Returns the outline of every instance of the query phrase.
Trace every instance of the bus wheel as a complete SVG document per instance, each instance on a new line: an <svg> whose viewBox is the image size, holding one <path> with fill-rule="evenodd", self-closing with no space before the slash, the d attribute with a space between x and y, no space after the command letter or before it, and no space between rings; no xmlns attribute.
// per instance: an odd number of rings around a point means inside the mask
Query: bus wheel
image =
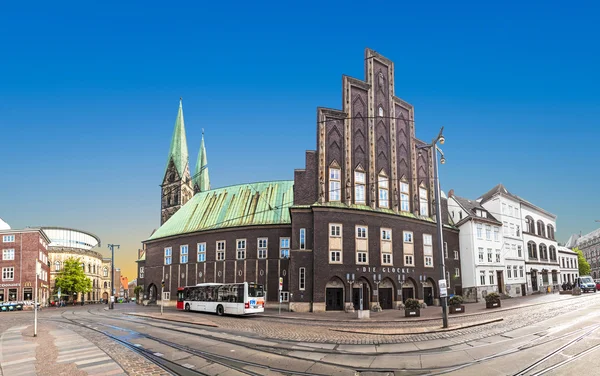
<svg viewBox="0 0 600 376"><path fill-rule="evenodd" d="M190 311L190 307L189 303L185 305L185 311Z"/></svg>
<svg viewBox="0 0 600 376"><path fill-rule="evenodd" d="M224 314L224 310L222 305L218 305L217 308L217 315L222 316Z"/></svg>

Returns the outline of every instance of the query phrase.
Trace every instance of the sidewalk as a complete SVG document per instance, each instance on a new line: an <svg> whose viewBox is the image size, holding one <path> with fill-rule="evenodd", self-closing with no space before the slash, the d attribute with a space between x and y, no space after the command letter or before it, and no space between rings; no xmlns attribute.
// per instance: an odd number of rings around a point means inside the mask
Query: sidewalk
<svg viewBox="0 0 600 376"><path fill-rule="evenodd" d="M33 338L33 329L31 325L10 328L1 334L0 341L0 364L2 375L20 375L24 376L47 375L63 375L118 376L127 374L112 358L90 341L76 333L66 328L55 326L43 328L38 327L38 336Z"/></svg>
<svg viewBox="0 0 600 376"><path fill-rule="evenodd" d="M266 309L264 313L256 315L262 317L275 318L304 321L337 322L353 322L357 323L362 322L368 323L379 322L408 322L431 321L442 319L442 314L441 307L437 306L430 306L420 311L420 318L404 318L404 310L384 310L380 312L370 312L370 319L363 319L359 320L356 312L333 311L313 313L309 312L288 312L283 306L280 314L277 309L272 308ZM503 299L501 302L501 308L491 309L487 309L484 300L477 303L465 303L465 313L459 314L449 314L450 319L455 318L466 317L486 314L493 312L501 312L510 310L572 299L584 299L588 294L583 294L579 296L565 295L554 294L550 294L530 295L522 297Z"/></svg>

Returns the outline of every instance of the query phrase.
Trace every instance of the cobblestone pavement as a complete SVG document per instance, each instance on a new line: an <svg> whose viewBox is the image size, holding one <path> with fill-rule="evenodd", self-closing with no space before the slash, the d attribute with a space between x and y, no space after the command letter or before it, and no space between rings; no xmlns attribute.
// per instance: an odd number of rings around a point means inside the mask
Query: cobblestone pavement
<svg viewBox="0 0 600 376"><path fill-rule="evenodd" d="M488 310L477 316L453 316L449 319L451 324L462 324L483 319L504 319L500 322L446 332L409 335L380 335L329 331L329 328L350 327L357 325L356 323L286 320L267 317L222 317L200 313L188 313L192 319L197 315L208 318L220 327L216 329L205 328L209 331L215 331L229 333L236 335L256 336L264 338L287 341L322 343L349 344L373 344L402 343L440 339L451 339L457 343L494 336L516 329L535 324L558 315L567 314L576 310L600 303L600 294L588 294L576 297L571 297L567 300L556 300L551 302L530 307L523 307L500 311ZM389 328L411 326L432 326L431 322L400 322L360 324L361 328L366 327L380 328L385 325ZM157 308L129 306L119 308L120 312L152 310Z"/></svg>

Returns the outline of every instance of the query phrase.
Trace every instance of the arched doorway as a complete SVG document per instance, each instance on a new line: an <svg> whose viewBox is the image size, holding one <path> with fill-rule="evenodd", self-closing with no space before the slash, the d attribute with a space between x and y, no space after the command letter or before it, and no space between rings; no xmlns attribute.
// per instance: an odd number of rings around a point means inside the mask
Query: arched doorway
<svg viewBox="0 0 600 376"><path fill-rule="evenodd" d="M352 291L353 303L355 310L360 310L360 306L361 290L362 289L362 310L370 310L371 292L372 290L369 282L365 277L361 277L358 281L354 283Z"/></svg>
<svg viewBox="0 0 600 376"><path fill-rule="evenodd" d="M402 285L402 301L404 302L408 299L410 298L417 299L418 297L416 293L416 283L413 279L409 277L405 281Z"/></svg>
<svg viewBox="0 0 600 376"><path fill-rule="evenodd" d="M424 290L423 288L424 294L424 303L428 305L429 306L433 306L436 298L438 298L438 296L435 282L433 279L429 278L423 283Z"/></svg>
<svg viewBox="0 0 600 376"><path fill-rule="evenodd" d="M393 309L394 296L394 292L395 288L392 280L388 278L384 278L378 287L378 294L380 306L383 309Z"/></svg>
<svg viewBox="0 0 600 376"><path fill-rule="evenodd" d="M155 284L153 283L149 285L148 292L148 300L151 302L156 302L157 298L157 288Z"/></svg>
<svg viewBox="0 0 600 376"><path fill-rule="evenodd" d="M344 284L341 279L337 277L333 277L326 285L326 303L326 311L344 310Z"/></svg>

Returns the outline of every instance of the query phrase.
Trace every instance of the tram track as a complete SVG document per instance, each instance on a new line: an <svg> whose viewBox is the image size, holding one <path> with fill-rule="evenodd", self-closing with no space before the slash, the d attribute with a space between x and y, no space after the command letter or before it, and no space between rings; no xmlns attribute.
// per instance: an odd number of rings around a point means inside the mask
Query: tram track
<svg viewBox="0 0 600 376"><path fill-rule="evenodd" d="M499 353L472 361L448 367L418 368L404 368L403 371L410 371L422 373L430 375L440 375L467 368L474 365L509 355L525 350L537 347L572 336L580 332L585 332L580 336L585 336L598 329L600 324L574 330L559 336L554 336L545 330L535 333L539 337L527 343L519 345ZM134 325L141 325L153 327L158 329L190 335L209 339L264 352L297 359L307 361L307 359L302 357L291 356L280 348L262 345L251 346L247 343L234 340L186 331L182 329L172 328L151 324L146 320L118 318L97 313L87 310L89 314L113 321L127 321ZM356 372L363 373L363 372L386 373L398 371L398 369L377 368L345 367ZM344 367L337 363L327 361L310 359L310 361L326 365L338 367ZM313 351L317 353L321 353L323 349L307 349L300 351ZM533 335L532 333L524 336L508 339L505 341L515 340ZM112 326L126 331L140 333L130 329L117 326ZM448 354L448 350L436 352L427 352L428 355L439 353ZM333 352L331 353L351 355L349 353ZM479 347L489 346L493 346L494 344L479 345ZM403 355L416 355L413 353L408 353L404 352ZM306 375L306 373L295 373L301 375ZM386 355L383 352L376 355ZM76 315L81 320L90 320L81 318ZM110 327L112 325L105 324L101 324ZM459 350L449 350L451 351L461 351ZM192 326L190 328L198 328Z"/></svg>
<svg viewBox="0 0 600 376"><path fill-rule="evenodd" d="M63 319L74 325L88 329L102 334L117 342L122 344L164 368L171 370L175 367L187 373L174 373L185 375L207 375L200 371L187 368L165 358L157 356L154 351L147 350L131 342L125 340L105 331L93 327L96 326L102 326L117 330L127 332L137 337L152 341L172 349L178 350L203 359L209 362L218 364L246 375L260 376L264 373L258 373L248 369L249 368L268 370L270 374L278 373L283 375L302 376L320 376L324 374L313 373L279 368L222 355L212 353L176 343L162 339L158 337L127 328L92 321L88 319L80 317L72 310L73 318L64 317L65 311L61 315ZM350 372L355 373L354 369L334 364L327 364L330 366L344 368ZM300 360L312 363L319 363L318 361L303 359ZM168 363L167 366L160 364L160 360ZM48 320L57 321L53 319L46 319Z"/></svg>

